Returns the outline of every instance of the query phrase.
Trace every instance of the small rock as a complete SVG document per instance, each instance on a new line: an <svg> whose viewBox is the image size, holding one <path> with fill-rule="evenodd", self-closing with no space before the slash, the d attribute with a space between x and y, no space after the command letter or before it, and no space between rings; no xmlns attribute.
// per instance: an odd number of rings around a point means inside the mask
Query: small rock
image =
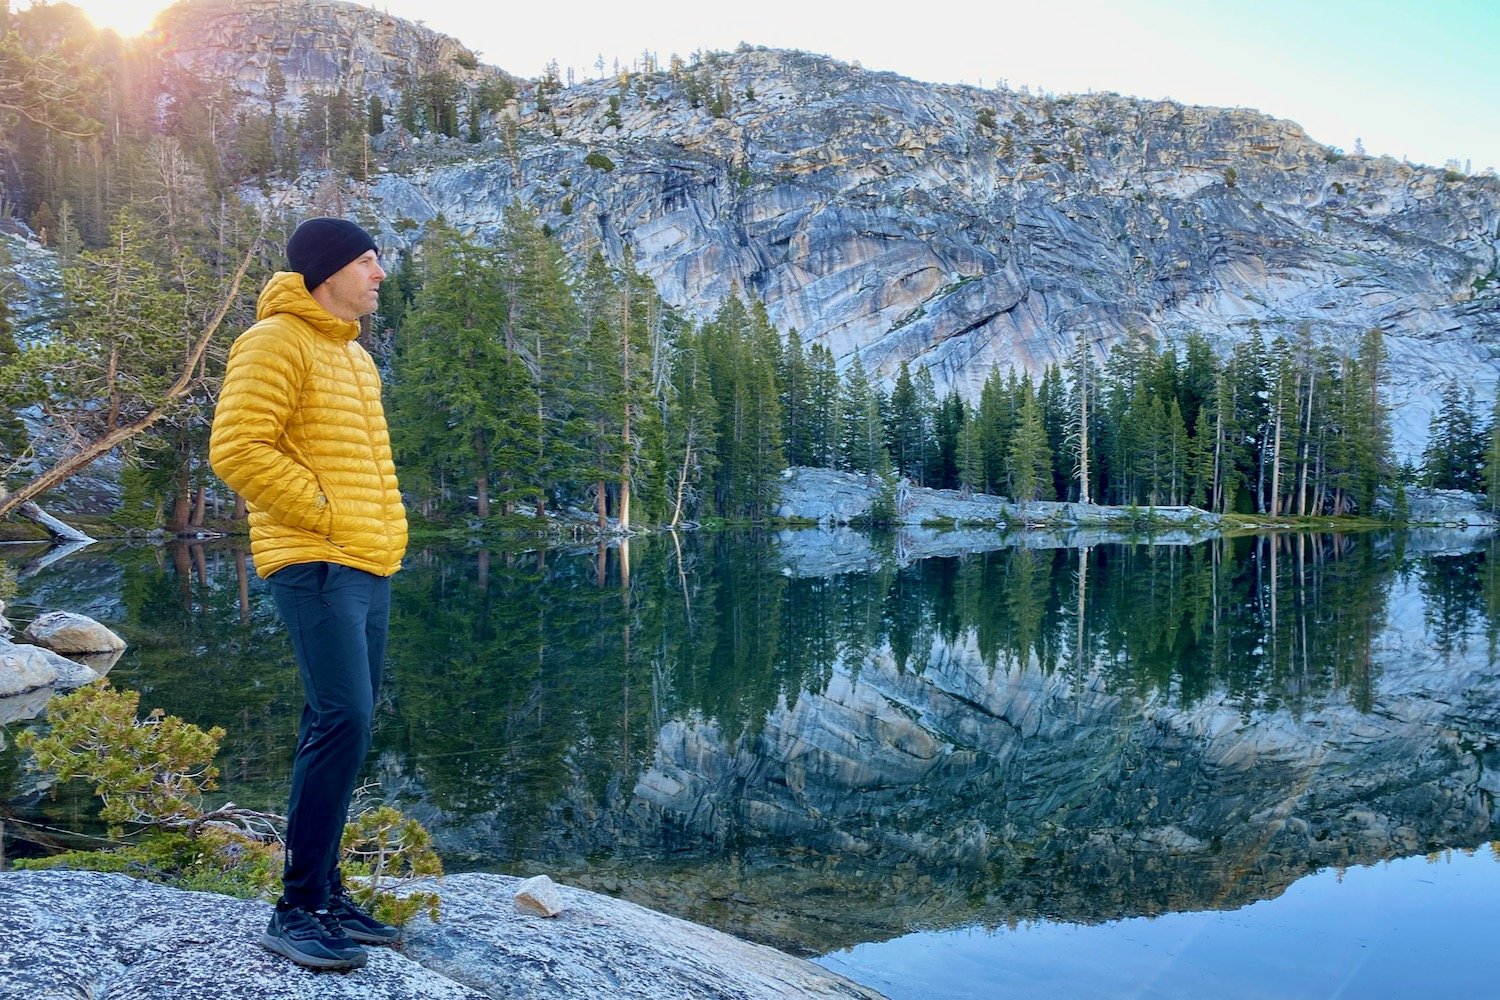
<svg viewBox="0 0 1500 1000"><path fill-rule="evenodd" d="M563 912L564 906L556 885L547 875L539 875L526 880L520 884L515 894L515 907L518 913L544 917L555 917Z"/></svg>
<svg viewBox="0 0 1500 1000"><path fill-rule="evenodd" d="M109 629L89 617L71 612L48 612L36 618L22 634L23 640L65 655L122 651L125 647L124 641Z"/></svg>

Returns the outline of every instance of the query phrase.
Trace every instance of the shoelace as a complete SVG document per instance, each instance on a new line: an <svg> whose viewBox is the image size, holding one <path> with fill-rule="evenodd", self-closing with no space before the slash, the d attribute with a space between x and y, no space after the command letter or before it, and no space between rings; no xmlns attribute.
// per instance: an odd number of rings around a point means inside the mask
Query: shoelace
<svg viewBox="0 0 1500 1000"><path fill-rule="evenodd" d="M321 909L310 912L314 919L322 928L327 936L334 937L343 937L344 933L341 922L329 909Z"/></svg>

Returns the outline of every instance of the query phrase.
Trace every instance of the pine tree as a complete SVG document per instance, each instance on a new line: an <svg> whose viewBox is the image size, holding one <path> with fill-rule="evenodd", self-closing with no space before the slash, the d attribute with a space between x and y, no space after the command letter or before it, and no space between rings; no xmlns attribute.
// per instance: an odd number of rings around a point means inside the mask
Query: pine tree
<svg viewBox="0 0 1500 1000"><path fill-rule="evenodd" d="M1489 507L1492 513L1500 511L1500 394L1496 398L1491 408L1487 430L1487 443L1485 458L1483 483Z"/></svg>
<svg viewBox="0 0 1500 1000"><path fill-rule="evenodd" d="M1058 498L1067 498L1070 483L1069 464L1065 451L1066 447L1069 412L1067 393L1060 366L1050 363L1045 370L1037 391L1037 398L1052 460L1051 483L1046 491L1048 495Z"/></svg>
<svg viewBox="0 0 1500 1000"><path fill-rule="evenodd" d="M842 424L840 392L841 385L836 363L830 350L821 344L813 343L808 352L808 415L810 458L810 465L830 469L838 468L841 460L840 440Z"/></svg>
<svg viewBox="0 0 1500 1000"><path fill-rule="evenodd" d="M531 495L539 515L544 512L548 495L562 484L579 481L578 470L587 459L571 421L580 386L577 371L585 333L568 279L568 267L561 244L545 233L535 212L517 201L506 207L497 244L499 272L506 308L500 331L506 352L522 359L530 377L538 431L526 466Z"/></svg>
<svg viewBox="0 0 1500 1000"><path fill-rule="evenodd" d="M930 466L927 482L941 489L955 489L961 486L961 445L967 413L967 408L961 396L955 391L950 391L942 400L938 407L934 431L935 442L934 459Z"/></svg>
<svg viewBox="0 0 1500 1000"><path fill-rule="evenodd" d="M1008 460L1011 495L1022 504L1023 512L1026 503L1047 497L1051 498L1052 455L1048 446L1040 406L1028 383L1023 383L1020 399L1019 414L1015 431L1011 438Z"/></svg>
<svg viewBox="0 0 1500 1000"><path fill-rule="evenodd" d="M731 295L703 330L703 340L718 416L716 434L718 458L714 492L715 508L722 516L755 520L769 513L777 496L779 474L785 466L781 443L780 391L775 377L780 341L759 302L748 310L738 295Z"/></svg>
<svg viewBox="0 0 1500 1000"><path fill-rule="evenodd" d="M1010 439L1014 424L1013 390L1001 376L998 368L992 368L982 387L976 417L981 475L973 485L986 494L999 494L1006 486Z"/></svg>
<svg viewBox="0 0 1500 1000"><path fill-rule="evenodd" d="M394 366L392 392L392 440L402 467L421 471L417 477L431 488L456 478L474 484L477 516L489 517L492 496L499 499L505 512L527 492L527 468L538 429L532 381L519 356L505 350L501 332L506 309L496 254L438 220L424 243L425 278L405 320L402 346Z"/></svg>
<svg viewBox="0 0 1500 1000"><path fill-rule="evenodd" d="M1483 434L1479 424L1472 387L1460 388L1456 382L1450 382L1443 390L1440 406L1429 423L1429 441L1423 457L1423 474L1428 486L1443 489L1476 490L1480 487L1485 447Z"/></svg>
<svg viewBox="0 0 1500 1000"><path fill-rule="evenodd" d="M937 437L937 425L939 404L934 379L930 369L924 366L918 369L913 378L917 414L920 421L920 436L918 440L917 473L914 477L920 485L932 485L940 482L940 467L941 459Z"/></svg>
<svg viewBox="0 0 1500 1000"><path fill-rule="evenodd" d="M865 474L867 483L873 483L883 462L890 463L884 444L884 432L879 393L872 383L857 352L843 373L840 409L844 422L841 447L845 468Z"/></svg>
<svg viewBox="0 0 1500 1000"><path fill-rule="evenodd" d="M788 464L792 466L814 465L813 442L816 430L817 415L813 410L810 397L812 390L809 364L799 333L793 328L788 331L778 366L778 379L781 390L782 407L785 418L785 453Z"/></svg>
<svg viewBox="0 0 1500 1000"><path fill-rule="evenodd" d="M896 471L901 475L921 482L924 472L926 421L919 403L914 383L907 362L902 362L891 392L886 439Z"/></svg>

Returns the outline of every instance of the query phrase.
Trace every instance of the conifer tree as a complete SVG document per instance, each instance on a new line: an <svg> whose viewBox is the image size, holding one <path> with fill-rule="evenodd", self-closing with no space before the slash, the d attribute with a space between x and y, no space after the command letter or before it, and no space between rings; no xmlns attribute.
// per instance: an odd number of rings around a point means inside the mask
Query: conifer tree
<svg viewBox="0 0 1500 1000"><path fill-rule="evenodd" d="M1022 505L1023 512L1026 503L1051 496L1052 458L1038 401L1028 382L1023 382L1015 431L1011 438L1008 462L1011 495Z"/></svg>
<svg viewBox="0 0 1500 1000"><path fill-rule="evenodd" d="M575 472L585 458L579 439L569 426L578 392L577 370L584 340L573 291L568 285L568 266L561 245L544 231L535 211L515 200L506 209L496 247L506 309L501 329L506 352L521 358L529 373L536 410L537 433L526 468L538 515L544 511L548 494L558 485L577 479Z"/></svg>
<svg viewBox="0 0 1500 1000"><path fill-rule="evenodd" d="M1491 409L1487 430L1487 443L1484 468L1484 488L1491 513L1500 512L1500 395L1498 395Z"/></svg>
<svg viewBox="0 0 1500 1000"><path fill-rule="evenodd" d="M506 513L518 498L528 495L526 470L538 430L532 381L519 356L505 350L502 334L505 306L496 254L438 220L424 243L425 279L406 317L401 347L394 369L392 439L402 467L422 470L418 477L431 485L453 478L473 484L477 516L489 517L491 497L499 499Z"/></svg>
<svg viewBox="0 0 1500 1000"><path fill-rule="evenodd" d="M1475 408L1473 387L1460 388L1457 382L1451 381L1444 387L1439 408L1429 423L1429 441L1423 457L1423 476L1428 486L1443 489L1475 490L1480 488L1485 448L1484 437Z"/></svg>
<svg viewBox="0 0 1500 1000"><path fill-rule="evenodd" d="M977 490L983 491L985 483L985 464L980 411L976 408L965 413L958 440L957 455L957 466L960 492L966 497Z"/></svg>
<svg viewBox="0 0 1500 1000"><path fill-rule="evenodd" d="M779 352L778 339L760 303L748 309L737 294L730 296L703 330L702 338L718 412L716 469L714 498L716 511L726 517L756 519L768 513L775 500L779 473L785 466L781 445L780 395L775 372Z"/></svg>
<svg viewBox="0 0 1500 1000"><path fill-rule="evenodd" d="M789 466L806 466L814 464L813 445L817 415L813 410L811 398L812 389L809 363L797 330L793 328L788 331L779 361L778 374L785 425L785 456Z"/></svg>
<svg viewBox="0 0 1500 1000"><path fill-rule="evenodd" d="M908 364L903 360L891 391L886 439L896 471L901 475L922 482L925 471L925 440L927 433L925 416L919 403L915 386Z"/></svg>
<svg viewBox="0 0 1500 1000"><path fill-rule="evenodd" d="M913 477L920 485L932 485L939 482L941 460L937 438L937 425L939 405L934 379L930 369L925 366L919 368L913 376L916 410L920 423L920 433L917 459L918 463L917 475Z"/></svg>
<svg viewBox="0 0 1500 1000"><path fill-rule="evenodd" d="M934 428L935 446L933 460L929 468L928 482L938 488L947 489L959 488L961 481L961 444L967 413L967 408L961 396L955 391L950 391L939 404Z"/></svg>
<svg viewBox="0 0 1500 1000"><path fill-rule="evenodd" d="M1063 379L1061 367L1050 363L1045 370L1037 391L1037 399L1047 437L1048 448L1052 458L1051 484L1046 491L1048 495L1061 499L1067 498L1070 481L1068 460L1065 452L1069 412L1066 387Z"/></svg>
<svg viewBox="0 0 1500 1000"><path fill-rule="evenodd" d="M973 485L983 493L997 494L1006 488L1010 438L1014 425L1013 390L1002 377L997 366L992 368L982 387L976 417L977 444L979 449L980 475ZM1012 370L1011 379L1013 385L1015 376Z"/></svg>
<svg viewBox="0 0 1500 1000"><path fill-rule="evenodd" d="M889 464L889 459L884 442L884 432L879 391L871 382L861 359L856 352L843 374L840 408L844 423L841 448L846 468L864 474L868 483L873 483L883 462Z"/></svg>
<svg viewBox="0 0 1500 1000"><path fill-rule="evenodd" d="M838 468L842 457L840 447L842 420L840 406L840 380L836 363L831 351L826 346L815 343L808 349L808 391L810 465L829 469Z"/></svg>

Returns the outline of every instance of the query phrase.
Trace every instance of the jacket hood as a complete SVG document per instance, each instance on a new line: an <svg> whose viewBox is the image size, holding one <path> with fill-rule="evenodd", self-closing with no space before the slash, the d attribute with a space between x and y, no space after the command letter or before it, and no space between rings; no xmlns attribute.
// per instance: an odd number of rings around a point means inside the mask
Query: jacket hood
<svg viewBox="0 0 1500 1000"><path fill-rule="evenodd" d="M360 324L356 321L341 320L323 309L307 290L303 275L297 272L278 271L267 283L260 295L257 304L257 320L264 320L275 315L291 315L301 319L321 335L340 341L354 340L360 334Z"/></svg>

